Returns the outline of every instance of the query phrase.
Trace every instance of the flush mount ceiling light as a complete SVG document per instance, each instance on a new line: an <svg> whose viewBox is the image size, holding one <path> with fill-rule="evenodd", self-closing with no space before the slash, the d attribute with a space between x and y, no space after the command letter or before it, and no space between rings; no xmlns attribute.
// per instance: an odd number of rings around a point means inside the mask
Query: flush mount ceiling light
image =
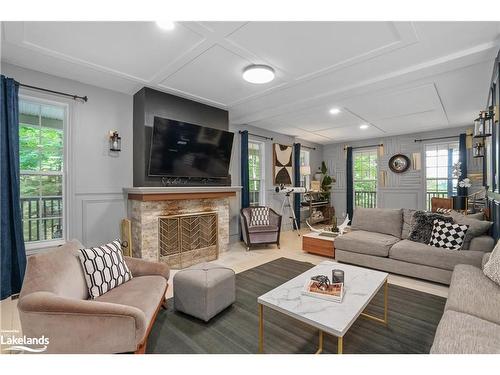
<svg viewBox="0 0 500 375"><path fill-rule="evenodd" d="M364 130L369 128L369 125L367 124L362 124L361 126L360 124L360 129Z"/></svg>
<svg viewBox="0 0 500 375"><path fill-rule="evenodd" d="M172 21L168 21L165 20L161 21L156 21L156 25L160 28L164 30L168 30L169 31L174 29L175 27L175 23Z"/></svg>
<svg viewBox="0 0 500 375"><path fill-rule="evenodd" d="M336 115L340 113L342 111L338 108L333 108L329 110L329 113L333 115Z"/></svg>
<svg viewBox="0 0 500 375"><path fill-rule="evenodd" d="M265 65L250 65L244 69L243 74L243 79L251 83L258 84L262 84L267 83L271 81L275 78L275 74L274 69L269 66Z"/></svg>

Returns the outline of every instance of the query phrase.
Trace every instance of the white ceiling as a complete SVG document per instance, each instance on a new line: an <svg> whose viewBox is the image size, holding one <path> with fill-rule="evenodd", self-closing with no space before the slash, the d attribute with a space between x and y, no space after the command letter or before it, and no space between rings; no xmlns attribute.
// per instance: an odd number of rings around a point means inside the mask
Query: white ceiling
<svg viewBox="0 0 500 375"><path fill-rule="evenodd" d="M323 144L468 125L486 101L493 60L500 46L500 22L179 22L173 31L163 31L153 22L2 22L2 61L122 92L133 94L145 85L229 110L230 120L232 124L248 124ZM271 65L276 70L276 79L268 84L257 85L245 82L240 75L246 66L259 63ZM333 107L341 108L341 114L331 115L328 111ZM358 128L364 123L371 125L366 131Z"/></svg>

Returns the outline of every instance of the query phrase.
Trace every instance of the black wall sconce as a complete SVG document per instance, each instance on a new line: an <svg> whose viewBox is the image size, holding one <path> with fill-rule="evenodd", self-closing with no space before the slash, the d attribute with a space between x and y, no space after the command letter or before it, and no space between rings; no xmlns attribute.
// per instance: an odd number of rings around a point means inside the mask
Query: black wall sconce
<svg viewBox="0 0 500 375"><path fill-rule="evenodd" d="M484 111L480 111L479 117L474 120L474 138L481 138L488 137L492 135L493 108L488 109L490 110Z"/></svg>
<svg viewBox="0 0 500 375"><path fill-rule="evenodd" d="M114 151L117 152L121 151L121 138L116 130L111 130L109 133L109 139L110 151Z"/></svg>
<svg viewBox="0 0 500 375"><path fill-rule="evenodd" d="M484 143L480 141L481 142L478 142L474 143L473 148L473 157L476 158L481 158L485 156L485 148Z"/></svg>

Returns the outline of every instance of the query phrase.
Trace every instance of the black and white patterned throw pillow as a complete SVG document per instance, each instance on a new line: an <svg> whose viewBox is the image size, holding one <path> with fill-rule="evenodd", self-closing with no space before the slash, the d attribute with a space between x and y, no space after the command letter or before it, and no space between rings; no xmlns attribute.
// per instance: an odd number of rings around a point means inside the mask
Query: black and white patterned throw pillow
<svg viewBox="0 0 500 375"><path fill-rule="evenodd" d="M267 207L256 207L251 210L251 213L250 226L266 226L270 224L269 217L269 208Z"/></svg>
<svg viewBox="0 0 500 375"><path fill-rule="evenodd" d="M124 261L122 254L121 245L119 239L105 245L79 250L79 256L84 272L86 281L90 296L94 299L116 287L132 279L132 275L128 267Z"/></svg>
<svg viewBox="0 0 500 375"><path fill-rule="evenodd" d="M437 213L445 215L450 215L452 210L453 209L441 208L437 208L436 210L436 214Z"/></svg>
<svg viewBox="0 0 500 375"><path fill-rule="evenodd" d="M469 226L467 225L462 225L454 223L446 222L436 219L433 223L433 228L431 238L429 245L436 247L440 247L455 250L459 250L461 247L465 237L466 232Z"/></svg>

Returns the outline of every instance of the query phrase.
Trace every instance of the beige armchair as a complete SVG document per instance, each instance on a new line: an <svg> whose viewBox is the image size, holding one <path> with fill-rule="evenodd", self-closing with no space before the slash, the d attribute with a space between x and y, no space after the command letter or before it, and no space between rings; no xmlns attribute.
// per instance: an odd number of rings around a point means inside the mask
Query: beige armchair
<svg viewBox="0 0 500 375"><path fill-rule="evenodd" d="M148 336L160 307L164 304L166 291L168 286L169 268L166 264L149 262L137 258L124 257L133 276L131 280L113 289L94 300L90 300L85 279L78 255L78 249L82 247L78 241L71 241L62 246L49 251L28 257L28 262L23 285L20 295L18 306L23 334L29 337L39 337L43 335L49 339L46 353L117 353L126 352L145 353Z"/></svg>

